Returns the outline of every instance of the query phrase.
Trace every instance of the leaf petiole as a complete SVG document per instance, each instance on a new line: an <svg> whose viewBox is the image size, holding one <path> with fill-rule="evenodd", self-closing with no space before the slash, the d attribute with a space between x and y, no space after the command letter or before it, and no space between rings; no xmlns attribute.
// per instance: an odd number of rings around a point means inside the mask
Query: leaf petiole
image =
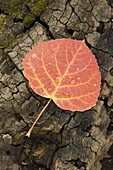
<svg viewBox="0 0 113 170"><path fill-rule="evenodd" d="M34 122L29 130L25 136L30 137L32 131L35 125L43 113L46 109L50 103L52 99L49 99L49 100L39 114Z"/></svg>

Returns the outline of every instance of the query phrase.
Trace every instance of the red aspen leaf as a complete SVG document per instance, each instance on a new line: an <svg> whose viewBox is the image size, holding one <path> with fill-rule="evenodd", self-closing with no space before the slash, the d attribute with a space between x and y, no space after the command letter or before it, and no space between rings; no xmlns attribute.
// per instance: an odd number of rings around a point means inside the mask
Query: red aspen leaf
<svg viewBox="0 0 113 170"><path fill-rule="evenodd" d="M77 111L84 111L90 108L95 105L100 91L101 77L98 65L95 57L90 50L86 45L84 41L81 41L63 38L63 39L50 40L50 41L41 43L35 47L27 54L23 60L24 75L29 81L31 88L38 94L42 96L47 98L51 98L59 107L66 110Z"/></svg>

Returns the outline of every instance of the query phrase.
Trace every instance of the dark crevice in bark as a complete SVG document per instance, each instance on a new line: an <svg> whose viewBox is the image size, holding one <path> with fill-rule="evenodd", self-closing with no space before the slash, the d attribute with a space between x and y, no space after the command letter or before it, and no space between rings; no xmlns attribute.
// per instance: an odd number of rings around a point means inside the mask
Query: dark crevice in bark
<svg viewBox="0 0 113 170"><path fill-rule="evenodd" d="M113 76L113 68L111 68L110 71L111 76Z"/></svg>
<svg viewBox="0 0 113 170"><path fill-rule="evenodd" d="M110 116L109 116L111 120L108 126L107 131L107 135L111 135L111 134L113 131L113 111L111 111L110 114ZM113 110L113 103L110 108Z"/></svg>
<svg viewBox="0 0 113 170"><path fill-rule="evenodd" d="M112 8L113 8L113 1L111 0L107 0L108 5Z"/></svg>
<svg viewBox="0 0 113 170"><path fill-rule="evenodd" d="M109 147L108 155L101 160L100 162L102 165L102 166L101 170L112 170L113 168L113 145L111 145L110 149Z"/></svg>
<svg viewBox="0 0 113 170"><path fill-rule="evenodd" d="M75 30L69 29L67 29L67 33L71 35L72 36Z"/></svg>
<svg viewBox="0 0 113 170"><path fill-rule="evenodd" d="M97 28L97 32L100 32L98 33L103 34L105 30L104 29L105 25L104 22L100 22L99 28L98 26Z"/></svg>
<svg viewBox="0 0 113 170"><path fill-rule="evenodd" d="M85 42L86 44L89 48L90 50L92 46L91 47L91 43L90 45L85 37Z"/></svg>
<svg viewBox="0 0 113 170"><path fill-rule="evenodd" d="M23 20L24 19L15 18L13 20L14 23L21 22L22 24Z"/></svg>
<svg viewBox="0 0 113 170"><path fill-rule="evenodd" d="M82 161L78 158L75 162L74 160L74 166L75 166L82 169L84 168L84 170L86 170L86 166L85 168L86 163Z"/></svg>
<svg viewBox="0 0 113 170"><path fill-rule="evenodd" d="M9 59L12 64L13 68L16 68L18 71L23 77L24 79L24 77L23 73L14 62L11 57L7 54L5 55L7 55Z"/></svg>
<svg viewBox="0 0 113 170"><path fill-rule="evenodd" d="M36 17L38 18L36 19L38 23L39 22L45 29L46 27L46 34L49 39L55 39L49 28L48 24L40 19L40 17Z"/></svg>
<svg viewBox="0 0 113 170"><path fill-rule="evenodd" d="M93 46L89 43L88 42L86 38L85 37L85 42L87 46L91 49L91 48L98 51L98 50L102 52L110 55L111 54L109 52L104 50L104 49L99 48L96 44L96 46ZM108 56L110 57L112 56ZM101 66L100 65L100 67L101 67Z"/></svg>

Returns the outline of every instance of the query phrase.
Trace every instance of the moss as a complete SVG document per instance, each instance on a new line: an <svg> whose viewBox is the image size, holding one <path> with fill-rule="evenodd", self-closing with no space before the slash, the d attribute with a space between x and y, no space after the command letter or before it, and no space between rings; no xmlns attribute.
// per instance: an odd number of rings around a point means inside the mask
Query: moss
<svg viewBox="0 0 113 170"><path fill-rule="evenodd" d="M3 37L3 39L1 39L2 45L1 43L0 48L6 48L11 44L14 42L15 38L12 34L7 33L7 35L6 33Z"/></svg>
<svg viewBox="0 0 113 170"><path fill-rule="evenodd" d="M9 24L9 22L7 16L3 14L0 14L0 48L5 48L11 43L12 45L12 43L15 39L15 37L11 31Z"/></svg>
<svg viewBox="0 0 113 170"><path fill-rule="evenodd" d="M33 14L30 14L26 15L23 21L24 26L29 27L35 20L35 16Z"/></svg>
<svg viewBox="0 0 113 170"><path fill-rule="evenodd" d="M49 0L37 0L39 1L35 1L34 3L29 2L31 3L28 3L28 5L30 9L31 13L30 13L24 17L23 22L26 27L29 27L30 25L31 24L35 21L36 17L41 15L42 12L46 9L48 4L49 4Z"/></svg>
<svg viewBox="0 0 113 170"><path fill-rule="evenodd" d="M3 2L2 0L1 7L0 6L1 10L8 14L14 19L25 19L23 18L27 15L28 11L28 9L29 7L32 13L32 14L36 15L36 16L41 14L46 8L49 2L49 0L34 0L34 2L33 2L30 0L10 0L10 4L8 0L4 0ZM28 8L27 7L28 5Z"/></svg>
<svg viewBox="0 0 113 170"><path fill-rule="evenodd" d="M107 0L108 6L109 4L112 8L113 6L113 1L111 0Z"/></svg>
<svg viewBox="0 0 113 170"><path fill-rule="evenodd" d="M33 2L30 0L10 0L10 4L8 0L5 0L1 2L1 4L0 9L6 13L8 15L4 15L6 14L0 14L0 48L7 48L6 50L10 49L10 48L12 44L16 39L17 35L21 33L17 33L15 35L15 30L13 32L12 28L17 29L12 26L16 26L14 24L14 20L12 19L23 19L20 21L23 21L23 25L26 27L28 27L33 23L35 22L37 16L40 16L43 11L47 9L48 3L49 5L50 0L34 0L34 2ZM18 32L18 30L16 31Z"/></svg>
<svg viewBox="0 0 113 170"><path fill-rule="evenodd" d="M48 0L38 0L38 2L33 3L31 7L31 10L34 15L38 16L46 9L49 2Z"/></svg>
<svg viewBox="0 0 113 170"><path fill-rule="evenodd" d="M25 4L24 6L23 0L10 0L10 4L9 1L5 0L3 1L2 2L1 7L2 11L3 11L8 14L14 19L15 18L19 19L23 19L23 16L26 14L24 14L26 9Z"/></svg>
<svg viewBox="0 0 113 170"><path fill-rule="evenodd" d="M13 70L15 67L15 65L12 61L8 55L6 59L6 62L8 66L9 70ZM7 55L7 53L5 54Z"/></svg>
<svg viewBox="0 0 113 170"><path fill-rule="evenodd" d="M6 15L2 14L0 14L0 32L1 34L3 30L6 22Z"/></svg>

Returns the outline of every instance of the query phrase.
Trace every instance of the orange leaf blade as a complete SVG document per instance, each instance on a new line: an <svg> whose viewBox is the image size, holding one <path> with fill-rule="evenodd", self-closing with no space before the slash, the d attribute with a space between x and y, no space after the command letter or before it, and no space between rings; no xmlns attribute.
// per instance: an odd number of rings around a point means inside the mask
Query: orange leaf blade
<svg viewBox="0 0 113 170"><path fill-rule="evenodd" d="M38 94L42 96L47 98L51 98L57 105L63 109L68 110L75 111L83 111L88 109L95 105L100 91L100 87L101 77L98 65L95 57L86 45L84 41L80 41L69 39L61 39L51 40L47 42L40 43L39 45L35 47L27 54L23 60L24 75L29 81L31 88Z"/></svg>

